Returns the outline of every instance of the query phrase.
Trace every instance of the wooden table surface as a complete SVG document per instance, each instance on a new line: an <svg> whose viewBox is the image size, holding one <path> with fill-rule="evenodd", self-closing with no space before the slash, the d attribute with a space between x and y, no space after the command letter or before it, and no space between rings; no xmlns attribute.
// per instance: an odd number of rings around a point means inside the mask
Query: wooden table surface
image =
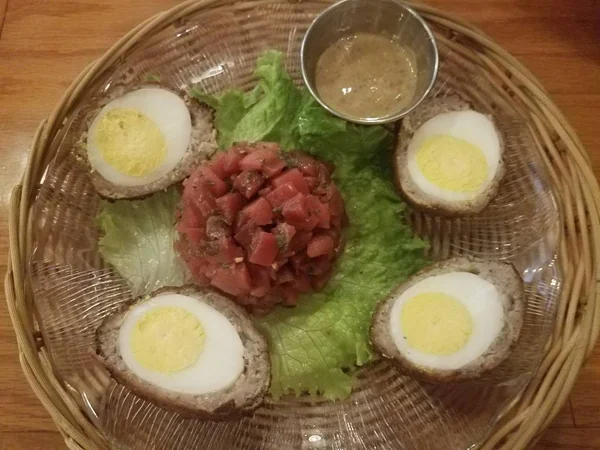
<svg viewBox="0 0 600 450"><path fill-rule="evenodd" d="M19 181L25 165L32 136L40 120L47 117L72 79L89 63L132 27L144 19L177 3L172 0L0 0L0 273L4 279L8 246L7 212L10 188ZM591 157L596 175L600 172L600 0L429 0L431 4L455 13L479 26L524 63L537 75L578 132ZM12 329L4 301L0 301L0 449L66 449L53 423L22 376ZM581 374L568 403L538 444L537 449L600 449L600 345Z"/></svg>

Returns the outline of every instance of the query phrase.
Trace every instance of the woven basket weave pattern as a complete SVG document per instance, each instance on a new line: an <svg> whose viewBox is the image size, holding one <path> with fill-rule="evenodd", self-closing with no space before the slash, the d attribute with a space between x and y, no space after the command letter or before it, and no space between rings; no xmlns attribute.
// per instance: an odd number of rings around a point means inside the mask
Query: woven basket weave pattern
<svg viewBox="0 0 600 450"><path fill-rule="evenodd" d="M148 441L161 448L301 448L312 431L324 436L328 445L343 448L389 448L465 448L482 440L493 423L483 448L503 445L509 449L524 447L551 421L568 395L581 364L594 345L599 328L596 289L596 256L598 249L598 188L580 141L535 78L487 37L463 22L427 7L417 7L435 29L443 60L436 92L446 94L458 91L467 96L478 110L493 114L505 136L509 166L505 184L486 214L469 219L441 219L411 212L410 220L417 232L431 239L431 257L442 258L459 253L509 257L526 275L529 305L522 339L510 359L488 377L463 389L431 388L398 375L392 367L380 362L361 371L352 399L333 406L325 401L312 404L290 399L277 404L269 403L253 417L236 423L215 424L185 421L142 401L95 369L89 369L89 347L96 325L129 294L124 282L106 267L96 251L97 234L93 219L100 205L87 176L70 154L82 127L85 114L110 88L139 84L148 73L161 76L161 81L174 88L184 88L191 80L212 93L234 86L249 88L255 83L251 75L256 57L267 48L278 48L289 55L286 68L300 84L297 51L307 24L328 2L187 2L138 26L88 69L70 87L52 117L41 125L33 144L31 160L22 183L14 192L11 207L11 260L6 284L9 309L16 330L25 375L57 424L70 448L103 448L107 444L98 428L103 427L113 447L145 448ZM101 402L108 412L97 419L80 411L102 411ZM509 412L497 423L499 409ZM44 345L34 319L39 319ZM541 361L533 380L527 384Z"/></svg>

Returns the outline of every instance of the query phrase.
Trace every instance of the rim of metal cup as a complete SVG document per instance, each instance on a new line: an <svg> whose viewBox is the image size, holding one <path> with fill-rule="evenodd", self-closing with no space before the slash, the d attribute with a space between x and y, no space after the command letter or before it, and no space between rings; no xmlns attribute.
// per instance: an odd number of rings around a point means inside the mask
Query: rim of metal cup
<svg viewBox="0 0 600 450"><path fill-rule="evenodd" d="M434 56L434 60L432 76L429 84L419 99L407 109L392 115L382 117L366 118L361 118L348 116L336 110L324 102L320 97L311 83L308 82L308 76L305 64L305 57L306 43L310 34L324 17L344 4L355 0L341 0L322 11L313 21L307 30L303 38L300 51L301 69L303 80L305 85L311 94L323 108L332 114L346 121L366 125L373 125L389 123L400 119L407 115L420 105L430 93L434 85L437 78L439 66L439 53L436 39L431 29L425 20L418 13L401 1L393 0L385 0L396 4L403 8L415 18L423 27L433 45Z"/></svg>

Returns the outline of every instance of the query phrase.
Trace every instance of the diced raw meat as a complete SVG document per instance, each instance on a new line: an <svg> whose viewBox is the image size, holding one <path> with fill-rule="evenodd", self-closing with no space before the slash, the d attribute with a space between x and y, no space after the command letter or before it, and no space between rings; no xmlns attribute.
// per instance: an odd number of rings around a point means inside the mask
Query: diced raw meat
<svg viewBox="0 0 600 450"><path fill-rule="evenodd" d="M224 237L220 239L209 241L204 241L203 247L206 260L212 263L219 264L224 264L231 263L241 258L243 259L244 255L242 248L236 244L233 238L229 237Z"/></svg>
<svg viewBox="0 0 600 450"><path fill-rule="evenodd" d="M330 175L334 173L336 168L335 164L330 161L324 160L320 162L325 166Z"/></svg>
<svg viewBox="0 0 600 450"><path fill-rule="evenodd" d="M223 169L225 176L230 177L228 176L237 175L240 171L240 163L243 157L239 152L233 151L229 151L224 154L223 159Z"/></svg>
<svg viewBox="0 0 600 450"><path fill-rule="evenodd" d="M208 263L205 259L188 256L183 258L184 259L191 274L194 278L197 283L203 286L209 285L211 280L207 278L205 274L205 270Z"/></svg>
<svg viewBox="0 0 600 450"><path fill-rule="evenodd" d="M309 209L309 203L307 197L300 193L293 198L285 202L282 209L282 213L287 222L293 226L298 230L310 231L314 229L320 221L320 216L316 214Z"/></svg>
<svg viewBox="0 0 600 450"><path fill-rule="evenodd" d="M272 266L276 271L280 269L282 267L288 262L289 256L290 255L285 255L281 253L281 250L277 255L275 260Z"/></svg>
<svg viewBox="0 0 600 450"><path fill-rule="evenodd" d="M189 204L199 212L202 216L202 217L206 218L215 213L217 207L215 199L213 195L210 192L201 190L196 193L195 199L189 200ZM184 202L185 205L185 199Z"/></svg>
<svg viewBox="0 0 600 450"><path fill-rule="evenodd" d="M292 282L292 286L297 292L301 293L305 293L311 291L311 282L309 276L302 272L298 272L295 276Z"/></svg>
<svg viewBox="0 0 600 450"><path fill-rule="evenodd" d="M273 177L275 175L285 168L285 162L281 160L275 150L270 148L259 148L254 151L243 158L240 164L241 170L247 170L262 171L267 178Z"/></svg>
<svg viewBox="0 0 600 450"><path fill-rule="evenodd" d="M280 159L276 159L271 161L266 162L262 169L263 173L268 177L266 178L271 178L275 176L281 172L286 166L284 161Z"/></svg>
<svg viewBox="0 0 600 450"><path fill-rule="evenodd" d="M216 199L216 203L223 216L224 220L230 225L234 225L233 224L238 213L241 209L243 205L243 200L241 195L237 192L230 192L221 197Z"/></svg>
<svg viewBox="0 0 600 450"><path fill-rule="evenodd" d="M317 177L321 185L322 184L327 184L331 182L331 176L330 172L327 167L323 164L322 163L318 163L318 175Z"/></svg>
<svg viewBox="0 0 600 450"><path fill-rule="evenodd" d="M253 238L248 257L248 260L253 263L264 266L270 266L274 261L278 251L276 239L274 235L270 233L262 231L257 231Z"/></svg>
<svg viewBox="0 0 600 450"><path fill-rule="evenodd" d="M273 213L270 203L264 197L259 197L241 210L239 217L240 225L244 225L246 221L251 221L258 225L266 225L272 223Z"/></svg>
<svg viewBox="0 0 600 450"><path fill-rule="evenodd" d="M329 255L333 253L334 245L334 240L330 236L323 234L318 234L313 237L308 244L307 249L307 253L308 257L313 258L324 255Z"/></svg>
<svg viewBox="0 0 600 450"><path fill-rule="evenodd" d="M299 271L300 267L306 262L308 258L305 251L301 251L290 257L289 260L293 267L298 271Z"/></svg>
<svg viewBox="0 0 600 450"><path fill-rule="evenodd" d="M310 191L312 192L317 188L319 184L319 180L317 178L313 177L306 176L305 179L308 185Z"/></svg>
<svg viewBox="0 0 600 450"><path fill-rule="evenodd" d="M296 277L292 268L286 265L286 266L282 267L277 274L277 284L292 283Z"/></svg>
<svg viewBox="0 0 600 450"><path fill-rule="evenodd" d="M271 268L255 264L249 262L247 265L250 275L253 281L253 285L267 287L269 291L271 287Z"/></svg>
<svg viewBox="0 0 600 450"><path fill-rule="evenodd" d="M207 265L205 266L204 275L206 278L211 279L213 278L217 269L222 264L219 264L207 261Z"/></svg>
<svg viewBox="0 0 600 450"><path fill-rule="evenodd" d="M289 220L288 222L292 225L298 230L309 231L313 230L317 225L319 221L318 217L309 211L307 219L303 221L299 221Z"/></svg>
<svg viewBox="0 0 600 450"><path fill-rule="evenodd" d="M309 231L298 231L293 237L288 248L289 250L297 252L304 250L308 244L312 237L313 233Z"/></svg>
<svg viewBox="0 0 600 450"><path fill-rule="evenodd" d="M195 208L187 207L181 212L180 217L177 223L178 232L188 228L195 228L204 226L204 219L202 215L199 210Z"/></svg>
<svg viewBox="0 0 600 450"><path fill-rule="evenodd" d="M295 277L294 270L293 272L292 268L287 265L286 265L279 269L277 276L277 284L279 284L288 283L294 281Z"/></svg>
<svg viewBox="0 0 600 450"><path fill-rule="evenodd" d="M273 190L273 191L266 195L266 198L274 209L281 208L286 201L296 196L299 192L293 183L290 182L283 184Z"/></svg>
<svg viewBox="0 0 600 450"><path fill-rule="evenodd" d="M273 187L269 185L259 190L258 195L262 197L265 197L273 191Z"/></svg>
<svg viewBox="0 0 600 450"><path fill-rule="evenodd" d="M341 227L347 223L342 197L331 180L332 166L299 152L282 155L277 144L240 142L227 151L219 153L210 161L204 162L184 183L181 210L176 212L177 226L181 238L174 245L187 265L196 283L203 285L212 285L235 298L237 303L250 309L256 314L264 314L278 304L294 306L299 294L322 289L331 276L333 260L342 252Z"/></svg>
<svg viewBox="0 0 600 450"><path fill-rule="evenodd" d="M246 266L243 262L226 266L222 265L217 267L211 280L211 284L221 290L231 295L236 296L244 295L249 293L251 288L251 280Z"/></svg>
<svg viewBox="0 0 600 450"><path fill-rule="evenodd" d="M208 166L220 179L225 180L230 174L227 173L224 168L224 159L227 153L228 152L223 152L216 155L210 162Z"/></svg>
<svg viewBox="0 0 600 450"><path fill-rule="evenodd" d="M297 303L298 293L293 287L289 286L285 286L282 288L283 294L283 301L282 303L287 306L295 306Z"/></svg>
<svg viewBox="0 0 600 450"><path fill-rule="evenodd" d="M272 150L263 149L259 149L249 153L244 157L240 163L240 167L242 171L261 171L266 161L274 159L278 159L276 152Z"/></svg>
<svg viewBox="0 0 600 450"><path fill-rule="evenodd" d="M321 203L317 196L309 195L307 198L307 206L309 210L310 214L315 215L318 219L317 226L324 229L330 228L330 221L329 204L325 203Z"/></svg>
<svg viewBox="0 0 600 450"><path fill-rule="evenodd" d="M271 291L270 287L264 286L260 286L253 288L250 293L252 297L260 297L258 298L264 297Z"/></svg>
<svg viewBox="0 0 600 450"><path fill-rule="evenodd" d="M299 169L293 168L285 172L273 179L273 186L277 187L290 182L295 186L298 191L304 194L308 194L309 192L308 184L307 183Z"/></svg>
<svg viewBox="0 0 600 450"><path fill-rule="evenodd" d="M332 273L331 269L326 272L318 276L312 278L311 283L312 288L317 292L320 292L324 287L327 283L331 277Z"/></svg>
<svg viewBox="0 0 600 450"><path fill-rule="evenodd" d="M331 262L327 256L321 256L316 258L312 258L306 261L300 268L309 275L313 275L317 276L325 273L330 270L332 265Z"/></svg>
<svg viewBox="0 0 600 450"><path fill-rule="evenodd" d="M190 243L197 245L199 245L206 236L205 228L186 228L179 231L186 236Z"/></svg>
<svg viewBox="0 0 600 450"><path fill-rule="evenodd" d="M341 215L342 216L337 216L331 215L331 224L334 228L339 229L343 228L349 224L349 220L347 215L345 211L343 211Z"/></svg>
<svg viewBox="0 0 600 450"><path fill-rule="evenodd" d="M190 266L190 271L193 275L195 281L198 285L202 286L206 286L210 285L210 280L202 271L198 271L194 272L192 269L192 266Z"/></svg>
<svg viewBox="0 0 600 450"><path fill-rule="evenodd" d="M333 216L340 216L344 210L344 206L342 197L337 189L333 184L328 184L323 200L329 203L330 213Z"/></svg>
<svg viewBox="0 0 600 450"><path fill-rule="evenodd" d="M250 249L254 236L259 229L259 227L253 222L248 222L242 226L237 232L234 236L234 239L243 246L246 250Z"/></svg>
<svg viewBox="0 0 600 450"><path fill-rule="evenodd" d="M330 197L330 195L328 198L328 194L330 194L329 186L328 184L324 184L318 183L316 187L312 190L313 195L316 195L320 197L322 201L327 202L329 201Z"/></svg>
<svg viewBox="0 0 600 450"><path fill-rule="evenodd" d="M218 197L224 195L227 191L227 184L220 178L207 166L201 166L188 178L188 183L195 189L204 189L209 191L213 196Z"/></svg>
<svg viewBox="0 0 600 450"><path fill-rule="evenodd" d="M277 245L280 252L286 251L290 245L292 239L296 233L296 229L292 226L284 222L280 223L274 228L273 233L276 237L277 241Z"/></svg>
<svg viewBox="0 0 600 450"><path fill-rule="evenodd" d="M305 154L297 152L289 156L290 163L294 166L298 168L305 176L313 177L317 177L318 171L317 162L311 157Z"/></svg>
<svg viewBox="0 0 600 450"><path fill-rule="evenodd" d="M261 173L254 171L242 171L237 177L233 185L235 189L239 191L246 199L250 199L252 197L256 194L263 184L265 179Z"/></svg>
<svg viewBox="0 0 600 450"><path fill-rule="evenodd" d="M231 229L225 220L221 216L217 215L213 215L207 218L206 225L206 236L212 239L219 239L231 235Z"/></svg>
<svg viewBox="0 0 600 450"><path fill-rule="evenodd" d="M296 223L302 223L308 219L308 209L306 203L306 196L300 193L294 197L288 200L283 204L282 211L284 218L288 221Z"/></svg>
<svg viewBox="0 0 600 450"><path fill-rule="evenodd" d="M322 233L327 235L331 237L334 242L334 243L339 244L341 237L341 230L338 228L328 228L330 229L323 230Z"/></svg>

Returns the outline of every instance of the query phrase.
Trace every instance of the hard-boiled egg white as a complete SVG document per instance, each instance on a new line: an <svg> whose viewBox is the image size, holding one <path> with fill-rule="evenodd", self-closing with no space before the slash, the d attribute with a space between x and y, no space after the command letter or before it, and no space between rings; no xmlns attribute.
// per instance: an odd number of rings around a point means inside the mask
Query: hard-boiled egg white
<svg viewBox="0 0 600 450"><path fill-rule="evenodd" d="M407 161L409 175L420 190L434 198L444 201L460 201L471 200L486 190L494 178L501 160L501 142L496 128L490 119L483 114L470 110L447 112L435 116L419 127L412 137L408 147Z"/></svg>
<svg viewBox="0 0 600 450"><path fill-rule="evenodd" d="M454 370L462 367L484 354L500 333L504 325L504 312L500 294L493 284L479 276L468 272L457 271L428 277L415 284L403 292L394 302L391 312L389 325L395 345L405 359L418 366L440 370Z"/></svg>
<svg viewBox="0 0 600 450"><path fill-rule="evenodd" d="M224 390L232 386L244 370L244 347L237 331L227 317L208 304L196 298L178 294L166 294L152 298L133 307L124 318L119 334L119 349L123 360L130 370L141 378L164 389L187 394L202 394Z"/></svg>
<svg viewBox="0 0 600 450"><path fill-rule="evenodd" d="M160 88L143 88L128 93L112 101L103 107L93 121L88 131L87 142L88 159L92 168L108 181L119 186L138 186L151 183L163 177L173 170L183 158L191 142L192 125L190 113L184 101L174 93Z"/></svg>

